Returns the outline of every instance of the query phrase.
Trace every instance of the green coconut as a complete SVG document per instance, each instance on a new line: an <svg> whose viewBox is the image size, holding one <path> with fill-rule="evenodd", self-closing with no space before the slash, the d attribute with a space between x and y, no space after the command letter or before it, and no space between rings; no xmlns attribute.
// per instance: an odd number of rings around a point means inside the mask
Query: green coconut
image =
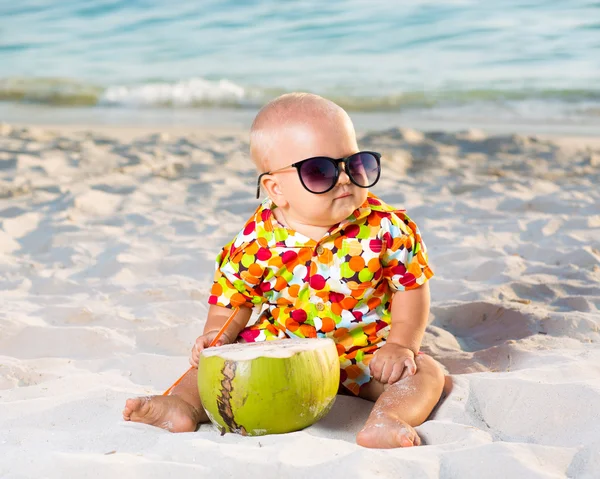
<svg viewBox="0 0 600 479"><path fill-rule="evenodd" d="M326 415L333 405L338 389L340 373L340 366L335 343L330 339L286 339L263 342L226 345L203 350L198 363L198 384L201 401L209 418L223 433L232 432L251 436L292 432L308 427Z"/></svg>

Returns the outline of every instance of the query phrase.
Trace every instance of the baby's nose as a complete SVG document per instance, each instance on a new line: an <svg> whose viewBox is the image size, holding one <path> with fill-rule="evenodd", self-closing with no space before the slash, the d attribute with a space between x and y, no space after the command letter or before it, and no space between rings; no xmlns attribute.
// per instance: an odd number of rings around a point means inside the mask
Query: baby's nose
<svg viewBox="0 0 600 479"><path fill-rule="evenodd" d="M338 184L348 184L350 183L350 179L346 172L343 164L339 164L340 172L338 180Z"/></svg>

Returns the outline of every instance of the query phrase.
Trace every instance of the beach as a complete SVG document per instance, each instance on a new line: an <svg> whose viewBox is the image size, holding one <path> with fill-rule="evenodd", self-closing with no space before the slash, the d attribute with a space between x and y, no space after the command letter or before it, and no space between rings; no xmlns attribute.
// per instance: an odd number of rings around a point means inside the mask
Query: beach
<svg viewBox="0 0 600 479"><path fill-rule="evenodd" d="M122 420L121 413L126 397L160 394L187 369L190 347L203 328L216 256L255 209L256 174L248 157L247 133L243 128L71 125L0 124L0 130L0 478L49 477L229 477L294 478L317 477L595 478L600 468L600 238L600 142L597 137L500 133L477 130L420 130L390 126L371 130L360 125L359 146L383 153L383 176L372 191L389 203L406 210L422 231L433 271L431 319L422 349L444 365L453 387L426 423L416 429L426 445L402 450L368 450L355 445L355 438L372 406L359 398L339 396L329 416L303 431L277 436L249 437L221 433L206 423L197 432L180 434Z"/></svg>
<svg viewBox="0 0 600 479"><path fill-rule="evenodd" d="M0 479L91 477L209 478L596 478L600 477L600 70L600 3L586 0L519 2L423 0L402 4L356 0L341 2L144 2L24 0L0 3L0 392ZM255 198L257 173L249 159L248 131L259 108L278 95L294 91L317 93L339 104L352 117L362 149L382 152L383 175L372 193L409 214L421 231L432 269L430 322L421 348L440 363L448 375L446 392L426 423L416 428L424 445L404 450L368 450L354 442L373 405L358 398L339 396L328 416L303 431L274 436L248 437L221 433L208 423L185 435L122 420L126 398L160 394L188 369L190 349L204 327L217 256L260 204Z"/></svg>

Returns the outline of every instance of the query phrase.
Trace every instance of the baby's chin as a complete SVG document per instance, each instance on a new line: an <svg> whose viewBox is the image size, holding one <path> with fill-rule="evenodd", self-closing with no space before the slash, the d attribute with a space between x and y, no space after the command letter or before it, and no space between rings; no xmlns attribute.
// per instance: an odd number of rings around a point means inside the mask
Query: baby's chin
<svg viewBox="0 0 600 479"><path fill-rule="evenodd" d="M352 214L354 211L362 205L362 201L354 196L349 196L341 198L335 199L332 201L331 210L332 216L335 216L336 223L342 221Z"/></svg>

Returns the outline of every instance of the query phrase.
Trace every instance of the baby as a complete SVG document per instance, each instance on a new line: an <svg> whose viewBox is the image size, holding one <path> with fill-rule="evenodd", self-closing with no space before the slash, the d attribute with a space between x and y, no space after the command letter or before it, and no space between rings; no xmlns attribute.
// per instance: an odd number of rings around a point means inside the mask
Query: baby
<svg viewBox="0 0 600 479"><path fill-rule="evenodd" d="M268 195L240 232L221 252L217 259L217 267L204 334L197 339L189 361L196 367L201 350L208 346L236 306L241 309L217 344L258 341L298 336L303 338L330 337L336 342L341 366L340 393L355 395L375 402L372 412L356 439L359 445L374 448L391 448L418 445L422 442L413 427L424 422L440 398L444 384L444 375L439 365L430 357L419 352L429 313L430 294L427 281L433 274L428 265L425 246L416 225L403 210L393 209L368 191L380 177L380 154L359 150L353 125L347 113L333 102L312 94L294 93L281 96L263 107L253 123L250 135L251 157L259 171L258 190L263 189ZM128 399L123 414L124 419L151 424L177 432L194 431L199 423L209 421L199 399L195 368L189 371L168 396ZM257 323L247 327L253 308L263 309Z"/></svg>

